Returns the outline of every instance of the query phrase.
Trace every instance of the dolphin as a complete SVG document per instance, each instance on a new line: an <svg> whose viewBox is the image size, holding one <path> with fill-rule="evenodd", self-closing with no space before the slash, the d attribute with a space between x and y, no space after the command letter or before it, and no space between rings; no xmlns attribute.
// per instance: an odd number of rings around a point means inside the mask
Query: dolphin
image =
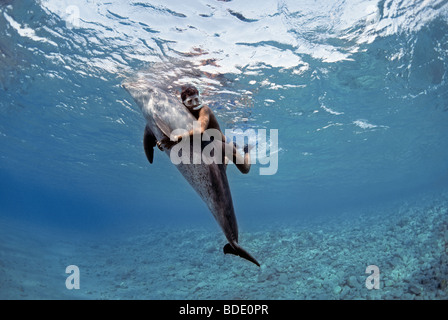
<svg viewBox="0 0 448 320"><path fill-rule="evenodd" d="M241 257L259 266L259 262L238 244L238 228L231 194L226 172L226 165L224 161L206 164L202 160L200 164L189 164L181 163L175 166L181 173L206 204L221 228L228 242L223 248L224 254L233 254ZM171 130L180 129L191 130L195 118L174 96L145 79L141 79L123 82L122 86L132 97L142 112L147 123L145 128L143 141L145 153L149 162L153 163L154 151L157 141L161 141L166 136L170 137ZM190 160L195 150L191 145L190 150ZM209 143L223 144L221 141L213 141ZM170 150L164 149L165 153L170 156ZM201 147L204 148L204 142Z"/></svg>

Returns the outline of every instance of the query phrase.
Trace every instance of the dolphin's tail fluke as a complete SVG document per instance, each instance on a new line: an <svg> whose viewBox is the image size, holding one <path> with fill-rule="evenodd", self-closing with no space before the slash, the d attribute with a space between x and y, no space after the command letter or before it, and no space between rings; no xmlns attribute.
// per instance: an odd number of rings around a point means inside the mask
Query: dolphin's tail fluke
<svg viewBox="0 0 448 320"><path fill-rule="evenodd" d="M260 267L260 265L257 260L253 257L245 250L235 242L232 242L232 244L230 243L226 244L223 249L225 255L226 254L231 254L239 256L255 264L259 267Z"/></svg>

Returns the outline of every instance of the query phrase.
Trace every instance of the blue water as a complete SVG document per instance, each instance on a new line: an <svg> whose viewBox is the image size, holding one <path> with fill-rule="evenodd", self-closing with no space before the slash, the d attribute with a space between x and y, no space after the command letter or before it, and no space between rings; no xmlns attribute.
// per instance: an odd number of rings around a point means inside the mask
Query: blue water
<svg viewBox="0 0 448 320"><path fill-rule="evenodd" d="M316 1L2 1L0 4L0 299L446 299L448 272L445 267L448 240L448 1L424 0ZM234 166L227 169L242 245L263 263L260 269L236 257L223 256L221 250L226 240L203 202L162 152L156 152L154 164L147 163L142 146L144 118L132 99L119 85L126 79L142 71L150 78L179 89L179 80L195 82L224 129L278 129L278 171L273 175L260 175L258 162L244 176ZM363 283L366 265L383 263L383 285L379 290L367 290ZM65 287L65 266L79 265L82 274L81 290L67 290ZM360 251L358 256L342 253L367 243L378 249ZM379 261L366 261L360 252ZM433 250L429 255L424 252L429 245ZM349 277L357 277L358 288Z"/></svg>

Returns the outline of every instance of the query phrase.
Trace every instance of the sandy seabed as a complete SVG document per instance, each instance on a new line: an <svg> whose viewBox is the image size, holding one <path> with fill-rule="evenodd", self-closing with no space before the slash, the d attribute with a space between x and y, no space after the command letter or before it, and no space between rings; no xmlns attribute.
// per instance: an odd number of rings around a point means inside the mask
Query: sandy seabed
<svg viewBox="0 0 448 320"><path fill-rule="evenodd" d="M240 243L261 262L260 268L241 258L222 254L225 237L217 229L199 228L144 228L130 235L111 238L103 237L74 237L48 228L22 225L10 220L1 220L0 232L0 299L263 299L448 299L448 193L436 195L424 196L413 204L403 201L395 205L365 209L333 218L318 218L305 224L271 225L267 228L240 233ZM77 265L80 271L80 289L67 290L65 281L70 275L65 272L68 265ZM379 289L368 289L365 282L374 284L366 271L369 265L377 265L379 272Z"/></svg>

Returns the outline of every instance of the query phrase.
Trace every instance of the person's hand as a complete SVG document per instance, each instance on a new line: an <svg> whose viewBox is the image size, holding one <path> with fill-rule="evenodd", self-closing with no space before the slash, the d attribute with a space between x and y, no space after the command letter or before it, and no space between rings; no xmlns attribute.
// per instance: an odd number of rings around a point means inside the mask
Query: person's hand
<svg viewBox="0 0 448 320"><path fill-rule="evenodd" d="M159 150L162 147L161 151L163 148L170 149L175 145L180 142L180 141L182 138L182 136L173 136L174 140L169 139L171 138L165 137L159 142L156 144L159 146ZM158 145L160 144L161 146Z"/></svg>

